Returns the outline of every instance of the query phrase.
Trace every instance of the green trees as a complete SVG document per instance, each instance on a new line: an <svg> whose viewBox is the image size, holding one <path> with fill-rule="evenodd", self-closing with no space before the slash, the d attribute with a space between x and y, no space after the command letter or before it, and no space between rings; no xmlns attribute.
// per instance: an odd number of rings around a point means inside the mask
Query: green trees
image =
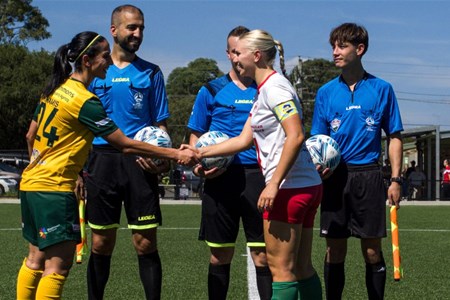
<svg viewBox="0 0 450 300"><path fill-rule="evenodd" d="M189 63L187 67L183 67L175 68L168 77L166 87L169 100L169 109L171 116L168 121L169 125L170 133L174 147L178 147L181 143L188 143L187 124L195 98L200 88L207 82L223 75L223 72L217 67L217 62L211 59L203 58L199 58Z"/></svg>
<svg viewBox="0 0 450 300"><path fill-rule="evenodd" d="M31 6L32 0L0 0L0 11L2 12L0 16L0 44L26 45L30 40L41 40L49 38L51 35L47 30L49 23L42 15L39 9L36 7Z"/></svg>
<svg viewBox="0 0 450 300"><path fill-rule="evenodd" d="M2 116L0 120L0 149L26 149L25 135L42 89L52 71L53 55L44 50L31 52L24 46L31 40L42 40L51 36L47 30L48 22L42 15L38 8L31 6L31 0L0 0L0 52L0 111Z"/></svg>
<svg viewBox="0 0 450 300"><path fill-rule="evenodd" d="M0 46L0 109L1 113L0 124L0 149L26 149L25 135L34 110L38 102L41 91L51 73L53 60L51 54L43 50L36 52L31 52L22 46L4 44Z"/></svg>
<svg viewBox="0 0 450 300"><path fill-rule="evenodd" d="M310 131L314 107L315 99L318 89L323 85L340 74L340 70L336 68L333 62L323 59L311 59L313 60L300 61L298 66L293 69L290 75L291 81L296 88L300 97L302 98L302 102L304 119L305 128L308 133Z"/></svg>

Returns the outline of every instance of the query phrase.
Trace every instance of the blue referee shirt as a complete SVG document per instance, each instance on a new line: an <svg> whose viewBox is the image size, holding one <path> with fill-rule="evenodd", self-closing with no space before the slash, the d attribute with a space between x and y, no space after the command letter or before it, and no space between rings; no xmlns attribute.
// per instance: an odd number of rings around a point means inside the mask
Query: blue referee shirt
<svg viewBox="0 0 450 300"><path fill-rule="evenodd" d="M231 137L239 136L249 116L249 113L252 107L257 90L255 84L249 86L246 90L242 90L233 82L228 74L211 81L200 89L196 98L188 124L188 128L194 131L203 133L210 131L220 131ZM256 152L254 146L245 151L236 154L233 163L236 164L257 164ZM211 95L211 90L215 95Z"/></svg>
<svg viewBox="0 0 450 300"><path fill-rule="evenodd" d="M158 66L137 57L134 61L123 69L121 69L114 65L109 66L105 80L95 78L90 85L89 89L99 97L108 115L128 137L133 138L137 131L147 126L153 125L157 122L163 121L169 117L168 104L163 75ZM93 145L104 145L108 143L102 138L94 138Z"/></svg>
<svg viewBox="0 0 450 300"><path fill-rule="evenodd" d="M322 134L331 136L340 146L342 161L348 164L360 165L365 164L377 163L381 152L381 128L388 135L402 131L403 127L396 97L391 84L367 73L364 78L356 84L353 93L345 82L340 76L321 87L317 93L312 124L311 135Z"/></svg>

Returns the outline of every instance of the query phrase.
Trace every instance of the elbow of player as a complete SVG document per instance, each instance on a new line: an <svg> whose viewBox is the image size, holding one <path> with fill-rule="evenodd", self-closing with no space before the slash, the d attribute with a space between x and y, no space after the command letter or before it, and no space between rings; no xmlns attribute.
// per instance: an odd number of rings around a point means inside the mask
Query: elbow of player
<svg viewBox="0 0 450 300"><path fill-rule="evenodd" d="M291 140L292 145L293 145L298 148L302 147L301 146L305 141L305 136L302 134L298 134L300 135L292 136L287 136L286 142L287 140Z"/></svg>

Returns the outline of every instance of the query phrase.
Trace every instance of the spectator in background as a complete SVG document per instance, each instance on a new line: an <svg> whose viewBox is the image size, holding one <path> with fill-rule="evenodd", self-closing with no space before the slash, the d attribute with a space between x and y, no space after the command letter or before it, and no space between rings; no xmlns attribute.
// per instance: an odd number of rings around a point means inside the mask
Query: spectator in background
<svg viewBox="0 0 450 300"><path fill-rule="evenodd" d="M410 163L411 166L407 168L406 172L405 173L405 179L408 179L410 174L414 171L415 171L416 165L416 163L413 159Z"/></svg>
<svg viewBox="0 0 450 300"><path fill-rule="evenodd" d="M423 193L425 187L426 181L426 177L419 166L416 166L413 171L409 174L408 178L409 190L408 200L415 199L422 199Z"/></svg>
<svg viewBox="0 0 450 300"><path fill-rule="evenodd" d="M385 159L384 162L384 166L383 164L382 170L383 178L386 189L387 192L388 187L389 189L391 174L392 176L392 171L389 159Z"/></svg>
<svg viewBox="0 0 450 300"><path fill-rule="evenodd" d="M410 174L415 170L416 163L413 159L410 163L410 165L403 174L403 180L402 189L403 195L405 198L406 199L410 198L410 186L409 181L408 179Z"/></svg>
<svg viewBox="0 0 450 300"><path fill-rule="evenodd" d="M448 159L445 159L443 162L444 168L442 174L442 198L447 199L449 199L450 197L450 168Z"/></svg>

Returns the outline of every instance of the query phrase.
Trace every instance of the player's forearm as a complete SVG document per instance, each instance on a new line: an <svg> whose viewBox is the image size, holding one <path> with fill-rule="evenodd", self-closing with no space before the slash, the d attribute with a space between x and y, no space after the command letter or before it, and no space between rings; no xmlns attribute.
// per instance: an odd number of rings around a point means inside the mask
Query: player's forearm
<svg viewBox="0 0 450 300"><path fill-rule="evenodd" d="M239 137L235 137L227 140L218 144L212 145L205 147L198 148L198 149L200 153L201 157L213 157L222 156L233 155L248 148L240 141Z"/></svg>
<svg viewBox="0 0 450 300"><path fill-rule="evenodd" d="M401 169L403 153L403 146L402 139L400 133L390 136L389 148L388 153L389 151L389 156L391 167L392 173L392 177L399 177L401 174Z"/></svg>
<svg viewBox="0 0 450 300"><path fill-rule="evenodd" d="M202 157L208 157L225 156L232 155L237 153L249 149L253 145L253 141L252 132L250 125L250 118L249 118L239 136L229 139L221 143L213 145L207 147L203 147L199 148L200 153Z"/></svg>
<svg viewBox="0 0 450 300"><path fill-rule="evenodd" d="M28 152L30 159L32 155L32 153L33 147L35 138L37 134L38 127L38 123L36 121L32 120L29 126L29 129L26 135L26 139Z"/></svg>
<svg viewBox="0 0 450 300"><path fill-rule="evenodd" d="M191 132L189 141L189 145L193 146L194 147L197 142L199 138L202 134L198 132Z"/></svg>
<svg viewBox="0 0 450 300"><path fill-rule="evenodd" d="M179 160L179 150L171 148L164 148L152 145L148 143L143 142L131 139L125 136L120 129L118 129L110 134L104 137L109 143L119 150L125 154L130 154L139 155L145 157L162 158L166 159Z"/></svg>

